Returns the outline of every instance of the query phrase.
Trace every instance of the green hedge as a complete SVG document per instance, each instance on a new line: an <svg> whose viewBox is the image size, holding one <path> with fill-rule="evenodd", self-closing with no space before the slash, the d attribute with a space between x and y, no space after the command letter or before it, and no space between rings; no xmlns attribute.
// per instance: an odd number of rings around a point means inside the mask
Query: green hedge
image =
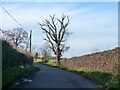
<svg viewBox="0 0 120 90"><path fill-rule="evenodd" d="M22 53L19 52L15 49L7 42L2 40L2 68L3 70L8 69L13 67L24 66L28 65L32 65L32 61L33 61L31 56L29 57L28 57Z"/></svg>

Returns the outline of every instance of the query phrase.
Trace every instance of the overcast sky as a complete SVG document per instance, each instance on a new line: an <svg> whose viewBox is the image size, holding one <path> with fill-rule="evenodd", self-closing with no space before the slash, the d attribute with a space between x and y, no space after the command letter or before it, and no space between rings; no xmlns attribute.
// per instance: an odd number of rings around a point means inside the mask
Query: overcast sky
<svg viewBox="0 0 120 90"><path fill-rule="evenodd" d="M45 38L45 36L37 23L38 22L42 23L41 22L45 19L50 17L48 16L51 15L56 14L56 17L61 17L63 13L69 16L71 20L70 22L69 29L73 34L69 37L67 42L65 43L70 46L70 50L69 48L68 52L65 52L64 57L68 57L79 56L94 52L95 52L95 49L94 48L98 49L98 51L109 50L107 49L112 49L118 46L118 3L116 2L20 2L6 2L2 3L2 5L10 14L22 24L27 31L28 33L30 29L33 30L32 41L32 47L40 48L45 42L43 39ZM0 21L0 28L5 29L3 30L12 29L18 27L20 27L13 19L0 8L0 16L1 14Z"/></svg>

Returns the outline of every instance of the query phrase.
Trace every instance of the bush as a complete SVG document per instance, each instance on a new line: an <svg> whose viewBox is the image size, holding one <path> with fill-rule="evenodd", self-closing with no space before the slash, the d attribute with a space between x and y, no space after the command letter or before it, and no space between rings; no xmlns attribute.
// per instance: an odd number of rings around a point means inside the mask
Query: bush
<svg viewBox="0 0 120 90"><path fill-rule="evenodd" d="M14 67L22 66L26 66L30 65L28 66L32 65L32 60L33 62L32 57L29 56L28 58L28 56L24 54L19 52L15 49L6 41L2 41L2 68L3 70L8 69Z"/></svg>

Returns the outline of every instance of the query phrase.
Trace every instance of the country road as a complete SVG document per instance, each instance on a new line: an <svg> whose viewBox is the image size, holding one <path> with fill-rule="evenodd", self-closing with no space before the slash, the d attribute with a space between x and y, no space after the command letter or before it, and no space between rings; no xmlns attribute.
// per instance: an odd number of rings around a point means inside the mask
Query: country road
<svg viewBox="0 0 120 90"><path fill-rule="evenodd" d="M65 71L59 69L46 66L39 63L34 63L34 65L38 67L39 69L40 67L40 70L34 73L31 78L32 80L32 82L23 84L24 85L20 85L16 88L100 88L100 86L96 84L91 81L88 80L84 78L79 75L69 72Z"/></svg>

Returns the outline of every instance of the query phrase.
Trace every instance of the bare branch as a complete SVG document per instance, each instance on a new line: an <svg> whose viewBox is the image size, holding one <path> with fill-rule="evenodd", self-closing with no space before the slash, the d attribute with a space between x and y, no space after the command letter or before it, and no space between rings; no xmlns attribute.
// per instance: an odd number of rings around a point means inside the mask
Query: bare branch
<svg viewBox="0 0 120 90"><path fill-rule="evenodd" d="M28 33L24 30L21 28L14 28L16 29L5 31L4 30L4 35L8 37L6 37L7 39L8 40L14 44L16 48L21 44L25 43L26 42L27 42L28 37Z"/></svg>
<svg viewBox="0 0 120 90"><path fill-rule="evenodd" d="M54 48L54 45L50 39L47 33L46 34L46 35L50 44L52 45L52 48L50 49L52 49L55 54L56 52Z"/></svg>

